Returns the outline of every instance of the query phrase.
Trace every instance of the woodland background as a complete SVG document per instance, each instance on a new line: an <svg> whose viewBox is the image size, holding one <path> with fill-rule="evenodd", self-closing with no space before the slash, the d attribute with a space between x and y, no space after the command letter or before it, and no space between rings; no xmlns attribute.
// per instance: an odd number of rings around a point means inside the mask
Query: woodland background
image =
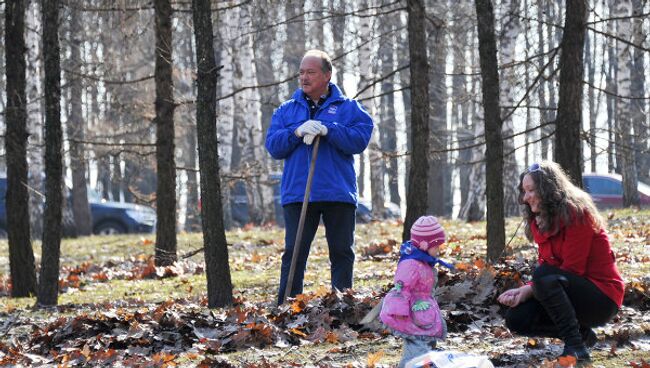
<svg viewBox="0 0 650 368"><path fill-rule="evenodd" d="M262 146L272 111L297 88L297 68L305 49L326 49L334 59L335 79L349 96L361 100L376 121L369 149L357 157L359 192L371 201L375 218L382 219L386 202L399 204L404 218L395 224L406 238L411 221L424 213L471 222L486 219L485 232L475 236L483 242L468 258L486 259L493 268L507 266L506 219L519 214L515 188L520 172L532 163L547 158L559 162L578 184L583 171L618 172L623 175L625 206L638 204L637 180L649 182L647 69L650 59L649 1L432 1L204 1L48 1L0 0L3 68L0 79L2 143L0 164L7 175L8 251L12 281L3 288L14 297L37 296L36 307L54 307L69 275L91 274L83 267L70 274L61 266L69 249L62 239L62 222L75 222L77 235L89 235L87 187L97 188L105 198L149 204L157 208L156 240L142 239L143 245L151 245L141 273L173 277L181 260L203 250L208 299L199 303L212 308L237 305L242 301L234 297L231 269L237 270L236 258L229 258L226 230L232 227L231 192L237 183L244 183L252 224L274 226L272 186L282 163L271 159ZM648 244L644 212L640 212L640 229L633 214L621 239ZM178 233L202 230L201 247L179 257ZM648 283L628 284L636 308L646 308ZM73 208L63 199L64 182L72 188ZM249 332L266 334L264 325L245 325ZM19 345L1 344L0 351L9 356ZM508 272L504 283L517 282L521 275ZM391 239L391 247L379 247L389 255L401 239ZM45 330L47 337L63 326L56 323ZM633 260L645 267L646 257L632 254ZM310 319L295 309L290 318ZM41 257L35 259L33 246L41 246ZM44 346L38 339L30 342L36 350ZM14 318L5 327L25 322ZM359 313L370 303L364 298ZM166 312L168 303L156 306ZM83 245L94 243L82 236ZM96 276L101 283L111 277ZM527 267L514 270L526 274Z"/></svg>
<svg viewBox="0 0 650 368"><path fill-rule="evenodd" d="M373 116L377 127L369 149L357 158L360 194L371 200L379 218L385 201L405 206L411 134L411 98L406 4L402 1L212 1L215 59L219 69L217 127L222 196L227 198L235 179L246 179L252 223L273 221L268 174L281 172L281 162L272 160L262 147L272 111L297 88L297 68L304 50L321 47L334 57L335 79L349 96L360 99ZM76 174L106 198L153 204L157 183L155 155L155 20L153 3L144 1L68 1L60 3L61 101L66 181L74 189ZM426 50L428 59L430 150L427 155L430 169L427 210L437 215L472 220L482 219L485 212L484 129L475 6L472 2L426 1L426 36L418 47ZM647 1L602 1L588 3L584 53L583 105L580 138L582 167L585 171L618 172L633 170L640 181L648 182L650 163L648 156L648 89L645 72L649 63L649 5ZM566 9L563 1L495 1L494 9L503 129L503 183L515 183L520 172L532 162L553 157L554 135L559 96L560 52ZM188 1L171 2L174 153L179 230L195 231L201 227L198 211L199 181L196 129L196 60L191 5ZM25 22L26 60L26 108L29 137L27 149L31 187L36 189L44 171L45 96L41 8L38 1L27 1ZM503 185L505 216L518 215L514 185ZM6 111L6 68L0 81L0 110ZM634 164L624 167L620 156L627 148L633 152ZM228 201L224 201L225 223L230 226ZM42 234L42 226L33 226L33 234Z"/></svg>

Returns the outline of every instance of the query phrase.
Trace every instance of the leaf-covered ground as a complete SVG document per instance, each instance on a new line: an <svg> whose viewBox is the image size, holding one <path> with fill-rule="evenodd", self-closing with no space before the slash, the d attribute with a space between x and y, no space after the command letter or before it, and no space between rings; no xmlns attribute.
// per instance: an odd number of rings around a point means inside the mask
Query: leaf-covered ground
<svg viewBox="0 0 650 368"><path fill-rule="evenodd" d="M387 367L396 365L401 355L401 341L391 336L377 322L364 326L358 323L390 288L402 229L401 222L379 222L357 227L356 239L355 288L342 293L329 290L329 267L323 229L319 231L310 256L304 294L279 308L274 305L283 239L283 229L250 227L228 233L230 262L236 302L231 308L210 310L207 306L202 254L192 252L203 245L199 234L179 234L179 255L187 255L172 267L156 268L153 264L153 236L93 237L63 241L59 306L50 310L34 309L35 298L10 299L9 268L6 242L0 243L0 366L114 366L349 367ZM438 345L440 349L464 351L488 356L496 367L544 367L567 366L571 363L554 359L562 349L561 341L550 339L530 339L513 335L504 327L503 310L494 300L500 292L529 279L537 250L523 238L522 231L513 239L498 265L486 265L483 261L486 245L484 223L469 224L452 221L443 221L450 238L441 257L456 264L456 271L441 270L437 297L450 329L449 338ZM592 352L593 367L650 367L650 210L609 212L609 231L627 286L625 304L613 322L596 330L599 340ZM515 232L520 219L508 219L507 239ZM40 253L40 244L34 244L37 260Z"/></svg>

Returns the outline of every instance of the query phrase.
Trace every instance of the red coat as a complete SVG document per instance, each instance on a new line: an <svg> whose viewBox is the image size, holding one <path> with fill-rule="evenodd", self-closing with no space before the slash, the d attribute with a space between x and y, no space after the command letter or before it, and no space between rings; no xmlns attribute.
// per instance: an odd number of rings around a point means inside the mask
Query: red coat
<svg viewBox="0 0 650 368"><path fill-rule="evenodd" d="M595 284L600 290L620 307L623 301L625 285L615 263L615 258L605 229L595 232L588 220L583 223L574 216L571 225L567 226L561 224L558 232L554 234L540 232L535 221L530 222L530 227L535 241L538 245L538 263L550 265L586 278Z"/></svg>

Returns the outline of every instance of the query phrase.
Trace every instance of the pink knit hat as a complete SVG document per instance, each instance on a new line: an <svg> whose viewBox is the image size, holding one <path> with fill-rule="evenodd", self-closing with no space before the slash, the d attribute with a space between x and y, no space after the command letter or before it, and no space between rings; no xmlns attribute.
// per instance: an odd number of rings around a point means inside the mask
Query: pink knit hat
<svg viewBox="0 0 650 368"><path fill-rule="evenodd" d="M430 216L422 216L412 225L410 233L411 233L411 240L417 247L423 251L427 251L430 247L437 247L445 242L445 233L443 228L439 223L436 217Z"/></svg>

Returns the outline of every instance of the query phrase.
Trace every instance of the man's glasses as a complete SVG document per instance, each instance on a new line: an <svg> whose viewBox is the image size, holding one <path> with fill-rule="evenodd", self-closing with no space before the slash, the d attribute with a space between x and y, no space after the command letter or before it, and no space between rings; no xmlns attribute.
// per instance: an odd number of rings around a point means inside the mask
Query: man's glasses
<svg viewBox="0 0 650 368"><path fill-rule="evenodd" d="M543 172L543 170L539 164L540 163L534 163L528 168L527 172L529 173L538 172Z"/></svg>

